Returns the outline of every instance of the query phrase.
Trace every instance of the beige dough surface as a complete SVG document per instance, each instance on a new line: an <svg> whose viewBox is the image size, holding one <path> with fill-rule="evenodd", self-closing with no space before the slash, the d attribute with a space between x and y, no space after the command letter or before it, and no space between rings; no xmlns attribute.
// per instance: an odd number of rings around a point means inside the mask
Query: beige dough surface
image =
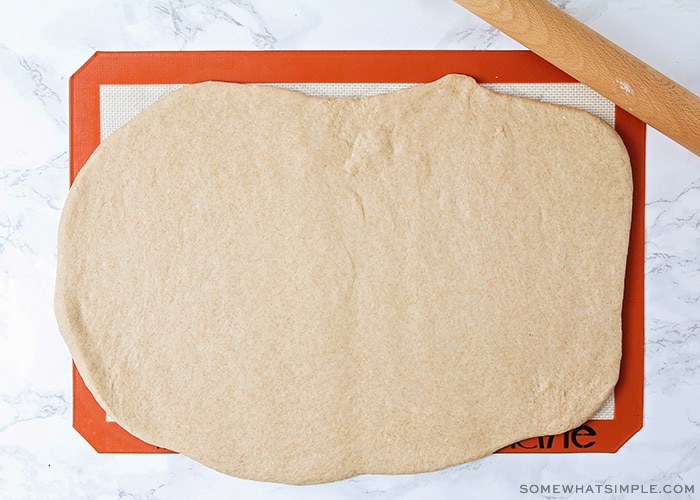
<svg viewBox="0 0 700 500"><path fill-rule="evenodd" d="M610 126L582 111L492 93L465 76L449 75L433 83L368 98L317 98L278 88L212 82L184 87L155 103L105 140L80 172L71 189L61 217L55 307L60 330L89 389L114 420L145 441L177 451L222 472L243 478L290 483L320 483L363 473L415 473L471 461L524 438L562 432L585 422L609 396L617 381L621 351L621 307L631 212L631 172L625 147Z"/></svg>

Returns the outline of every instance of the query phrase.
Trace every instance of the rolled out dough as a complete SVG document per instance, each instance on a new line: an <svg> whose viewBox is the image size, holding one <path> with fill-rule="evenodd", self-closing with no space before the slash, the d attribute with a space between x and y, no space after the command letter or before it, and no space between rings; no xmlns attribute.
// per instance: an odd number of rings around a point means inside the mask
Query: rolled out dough
<svg viewBox="0 0 700 500"><path fill-rule="evenodd" d="M291 483L325 482L363 473L415 473L473 460L523 438L566 431L589 419L607 398L617 381L621 351L621 306L631 212L631 172L625 147L611 127L582 111L492 93L465 76L449 75L433 83L369 98L316 98L277 88L212 82L184 87L154 104L104 141L79 173L67 199L60 224L56 308L59 327L85 383L108 414L130 432L148 442L183 453L219 471L244 478Z"/></svg>

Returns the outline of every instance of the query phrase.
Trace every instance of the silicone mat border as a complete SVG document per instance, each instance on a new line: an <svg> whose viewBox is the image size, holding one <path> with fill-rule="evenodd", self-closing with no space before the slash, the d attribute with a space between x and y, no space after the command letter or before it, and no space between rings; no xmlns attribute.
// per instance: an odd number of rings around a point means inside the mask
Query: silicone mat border
<svg viewBox="0 0 700 500"><path fill-rule="evenodd" d="M99 87L103 84L187 84L213 80L245 83L336 82L377 83L427 83L450 73L468 74L481 83L576 83L574 79L529 51L230 51L180 52L97 52L71 77L69 87L70 135L70 184L100 142ZM531 438L504 448L499 453L548 453L615 452L642 427L644 355L644 234L645 154L646 126L621 108L615 107L615 127L627 147L632 162L634 187L633 212L622 315L623 329L623 351L620 378L615 389L615 417L611 420L593 420L564 434ZM169 453L165 449L145 443L127 432L115 422L106 420L105 411L98 405L73 364L73 426L99 453Z"/></svg>

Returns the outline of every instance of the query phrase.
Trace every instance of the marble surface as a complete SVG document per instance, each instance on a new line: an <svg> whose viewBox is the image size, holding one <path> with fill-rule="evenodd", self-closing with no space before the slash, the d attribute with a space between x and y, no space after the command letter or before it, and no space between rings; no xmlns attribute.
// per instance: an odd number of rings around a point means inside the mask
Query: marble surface
<svg viewBox="0 0 700 500"><path fill-rule="evenodd" d="M598 485L694 485L694 494L682 493L668 498L700 498L700 159L653 130L647 132L645 427L616 454L542 455L496 455L433 473L399 476L366 475L334 483L304 487L259 483L223 476L179 455L99 455L72 429L70 356L56 328L52 307L56 254L56 230L68 183L68 77L97 50L306 49L517 49L521 46L448 0L287 0L130 0L126 1L38 0L0 3L0 498L293 498L316 499L351 498L647 498L647 493L522 493L522 486L549 484ZM556 0L556 4L694 92L700 94L700 1L693 0Z"/></svg>

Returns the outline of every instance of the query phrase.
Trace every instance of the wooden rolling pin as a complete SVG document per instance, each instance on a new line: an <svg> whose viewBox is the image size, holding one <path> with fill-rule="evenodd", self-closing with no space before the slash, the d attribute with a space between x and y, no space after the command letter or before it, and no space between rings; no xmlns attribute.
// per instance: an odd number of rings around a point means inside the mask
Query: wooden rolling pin
<svg viewBox="0 0 700 500"><path fill-rule="evenodd" d="M567 14L546 0L454 0L461 5L557 67L696 154L700 157L700 97L670 79Z"/></svg>

